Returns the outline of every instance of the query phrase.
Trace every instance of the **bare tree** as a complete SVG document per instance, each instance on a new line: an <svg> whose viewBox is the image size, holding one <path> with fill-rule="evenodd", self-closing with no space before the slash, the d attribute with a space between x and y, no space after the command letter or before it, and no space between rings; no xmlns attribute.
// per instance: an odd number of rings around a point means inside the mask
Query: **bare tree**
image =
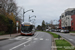
<svg viewBox="0 0 75 50"><path fill-rule="evenodd" d="M15 19L20 21L19 17L21 16L18 16L20 11L21 11L22 8L21 7L18 11L17 3L16 5L15 0L0 0L0 1L2 4L1 3L2 7L2 10L1 8L0 13L6 16L7 14L6 13L10 14L11 12L15 15Z"/></svg>

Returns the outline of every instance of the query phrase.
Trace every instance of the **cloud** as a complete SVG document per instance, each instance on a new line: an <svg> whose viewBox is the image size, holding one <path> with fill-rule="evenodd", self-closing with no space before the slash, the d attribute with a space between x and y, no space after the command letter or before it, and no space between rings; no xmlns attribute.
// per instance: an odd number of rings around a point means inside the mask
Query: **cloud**
<svg viewBox="0 0 75 50"><path fill-rule="evenodd" d="M31 15L29 16L36 15L37 16L36 21L36 25L41 24L42 20L46 20L44 21L49 22L51 20L56 20L54 19L59 20L59 18L61 14L62 13L68 8L75 8L75 0L16 0L18 6L20 6L24 8L25 10L32 9L34 10L34 13L29 12L25 14L25 18L27 22L28 20L28 16Z"/></svg>

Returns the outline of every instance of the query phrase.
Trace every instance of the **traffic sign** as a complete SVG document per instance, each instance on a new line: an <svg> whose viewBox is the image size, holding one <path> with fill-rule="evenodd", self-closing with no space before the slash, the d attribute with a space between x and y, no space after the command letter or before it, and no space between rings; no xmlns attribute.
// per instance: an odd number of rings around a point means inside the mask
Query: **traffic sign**
<svg viewBox="0 0 75 50"><path fill-rule="evenodd" d="M17 26L19 26L19 22L17 20L16 25Z"/></svg>

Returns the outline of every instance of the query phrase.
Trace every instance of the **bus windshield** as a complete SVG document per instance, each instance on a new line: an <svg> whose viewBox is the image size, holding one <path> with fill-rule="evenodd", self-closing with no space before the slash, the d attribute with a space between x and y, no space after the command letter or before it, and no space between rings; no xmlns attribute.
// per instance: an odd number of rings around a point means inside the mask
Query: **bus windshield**
<svg viewBox="0 0 75 50"><path fill-rule="evenodd" d="M24 32L31 32L33 28L33 26L32 25L28 26L23 26L22 24L21 29L21 31Z"/></svg>

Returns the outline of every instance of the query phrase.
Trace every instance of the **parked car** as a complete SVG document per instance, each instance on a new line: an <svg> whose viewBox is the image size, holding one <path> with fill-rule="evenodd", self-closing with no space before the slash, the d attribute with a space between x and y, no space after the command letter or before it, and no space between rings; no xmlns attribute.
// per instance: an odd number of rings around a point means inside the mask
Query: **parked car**
<svg viewBox="0 0 75 50"><path fill-rule="evenodd" d="M61 32L61 29L58 29L57 32Z"/></svg>
<svg viewBox="0 0 75 50"><path fill-rule="evenodd" d="M49 31L49 29L46 29L46 31Z"/></svg>
<svg viewBox="0 0 75 50"><path fill-rule="evenodd" d="M66 31L62 30L59 32L63 33Z"/></svg>
<svg viewBox="0 0 75 50"><path fill-rule="evenodd" d="M62 33L69 33L69 30L61 30Z"/></svg>
<svg viewBox="0 0 75 50"><path fill-rule="evenodd" d="M69 33L69 30L64 30L64 33Z"/></svg>
<svg viewBox="0 0 75 50"><path fill-rule="evenodd" d="M55 32L55 30L53 29L50 30L53 32Z"/></svg>

